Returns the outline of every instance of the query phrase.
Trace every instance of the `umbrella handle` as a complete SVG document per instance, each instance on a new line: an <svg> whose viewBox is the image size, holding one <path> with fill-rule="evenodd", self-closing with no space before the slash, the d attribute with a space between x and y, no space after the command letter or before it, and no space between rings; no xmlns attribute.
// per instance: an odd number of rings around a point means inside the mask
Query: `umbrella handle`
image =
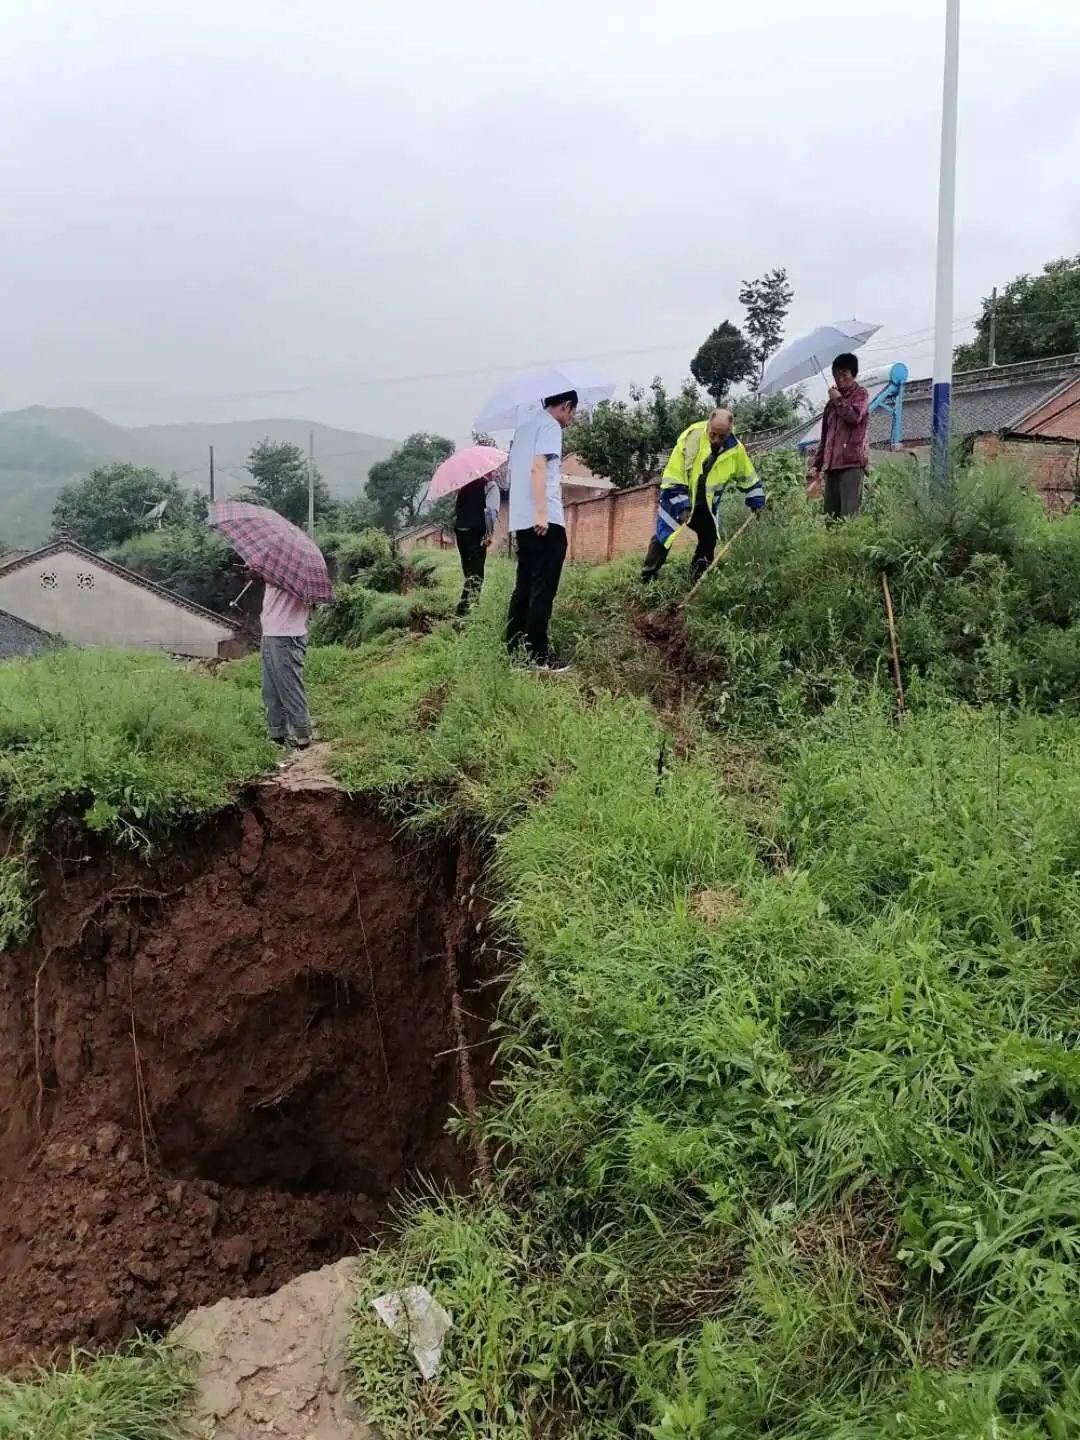
<svg viewBox="0 0 1080 1440"><path fill-rule="evenodd" d="M255 582L253 578L247 582L241 591L230 603L230 608L236 608L239 604L243 597Z"/></svg>

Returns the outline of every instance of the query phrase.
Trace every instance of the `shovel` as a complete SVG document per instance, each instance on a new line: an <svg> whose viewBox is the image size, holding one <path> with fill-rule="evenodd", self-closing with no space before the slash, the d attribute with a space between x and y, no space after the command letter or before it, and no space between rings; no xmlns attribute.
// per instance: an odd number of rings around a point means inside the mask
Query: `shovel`
<svg viewBox="0 0 1080 1440"><path fill-rule="evenodd" d="M726 544L719 551L702 574L694 584L681 602L680 608L684 608L689 602L716 565L723 560L741 535L752 525L757 517L757 512L752 512Z"/></svg>

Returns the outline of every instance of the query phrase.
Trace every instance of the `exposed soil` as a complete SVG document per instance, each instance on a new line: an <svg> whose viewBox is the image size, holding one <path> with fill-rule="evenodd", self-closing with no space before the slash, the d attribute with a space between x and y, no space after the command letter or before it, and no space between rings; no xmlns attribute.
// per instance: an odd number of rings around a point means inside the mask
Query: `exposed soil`
<svg viewBox="0 0 1080 1440"><path fill-rule="evenodd" d="M193 1307L227 1296L263 1295L301 1272L324 1266L371 1237L396 1190L420 1172L454 1183L468 1176L470 1159L444 1130L461 1090L459 1043L482 1039L485 989L473 994L476 932L485 908L469 898L472 862L447 848L420 850L395 837L385 821L331 789L269 786L152 865L97 849L76 831L58 836L46 868L38 932L31 944L3 958L0 987L0 1365L42 1358L69 1344L112 1341L136 1329L162 1330ZM489 1046L470 1050L472 1081L483 1087Z"/></svg>

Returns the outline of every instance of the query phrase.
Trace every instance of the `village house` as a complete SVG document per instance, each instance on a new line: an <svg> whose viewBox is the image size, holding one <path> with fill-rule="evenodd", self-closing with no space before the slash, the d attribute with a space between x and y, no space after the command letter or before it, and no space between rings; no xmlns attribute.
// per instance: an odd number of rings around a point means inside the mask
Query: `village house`
<svg viewBox="0 0 1080 1440"><path fill-rule="evenodd" d="M437 523L430 521L423 521L400 531L393 541L400 554L407 554L420 550L437 549L435 550L453 549L456 543L452 532Z"/></svg>
<svg viewBox="0 0 1080 1440"><path fill-rule="evenodd" d="M158 650L190 657L231 658L246 649L238 624L182 597L69 540L61 540L33 551L0 559L0 609L7 618L0 621L0 653L35 653L49 643Z"/></svg>

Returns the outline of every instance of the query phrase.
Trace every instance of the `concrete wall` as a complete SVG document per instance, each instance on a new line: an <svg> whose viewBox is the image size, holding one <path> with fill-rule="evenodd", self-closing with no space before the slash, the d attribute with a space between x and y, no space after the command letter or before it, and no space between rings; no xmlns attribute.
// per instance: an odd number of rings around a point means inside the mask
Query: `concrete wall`
<svg viewBox="0 0 1080 1440"><path fill-rule="evenodd" d="M127 580L80 554L62 551L0 576L0 607L75 645L162 650L198 657L217 658L222 642L236 642L235 631L187 610Z"/></svg>

